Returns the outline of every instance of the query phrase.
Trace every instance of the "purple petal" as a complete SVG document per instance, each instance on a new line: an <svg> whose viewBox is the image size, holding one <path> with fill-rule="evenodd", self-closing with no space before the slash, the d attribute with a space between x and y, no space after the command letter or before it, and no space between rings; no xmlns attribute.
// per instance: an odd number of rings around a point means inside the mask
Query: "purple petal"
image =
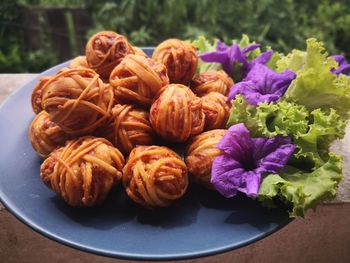
<svg viewBox="0 0 350 263"><path fill-rule="evenodd" d="M344 63L347 63L345 56L341 55L332 55L331 57L340 65Z"/></svg>
<svg viewBox="0 0 350 263"><path fill-rule="evenodd" d="M252 81L248 80L249 81L243 81L233 85L230 89L228 96L228 100L230 101L240 94L244 96L250 105L257 105L258 103L266 101L270 102L272 101L276 101L281 97L275 94L262 94L258 85Z"/></svg>
<svg viewBox="0 0 350 263"><path fill-rule="evenodd" d="M208 62L210 62L221 63L224 70L225 71L230 75L232 75L234 69L235 63L241 63L244 65L243 66L247 67L248 63L246 59L245 55L243 55L238 45L234 43L231 47L227 47L223 42L218 42L217 47L217 51L209 52L201 54L200 57L203 61Z"/></svg>
<svg viewBox="0 0 350 263"><path fill-rule="evenodd" d="M342 64L344 65L340 65L337 69L332 69L331 72L337 75L342 74L340 73L347 75L349 75L350 69L350 64Z"/></svg>
<svg viewBox="0 0 350 263"><path fill-rule="evenodd" d="M229 58L227 54L229 53L226 51L213 51L211 52L207 52L200 55L198 56L205 62L212 62L225 64L227 63Z"/></svg>
<svg viewBox="0 0 350 263"><path fill-rule="evenodd" d="M251 63L252 65L257 64L264 64L268 63L272 56L274 52L272 49L271 50L267 50L269 51L264 52L257 57L251 61Z"/></svg>
<svg viewBox="0 0 350 263"><path fill-rule="evenodd" d="M287 70L282 73L277 73L272 70L266 66L262 64L255 64L248 74L246 78L242 81L236 84L231 87L229 92L228 99L231 100L235 98L239 94L244 95L247 101L252 105L256 105L262 102L268 102L277 101L281 97L282 97L288 88L291 82L296 76L294 72Z"/></svg>
<svg viewBox="0 0 350 263"><path fill-rule="evenodd" d="M252 91L256 89L256 86L254 82L249 80L247 81L242 81L235 84L230 87L230 90L227 96L227 99L230 101L237 97L236 96L240 94L245 95L246 95L248 89Z"/></svg>
<svg viewBox="0 0 350 263"><path fill-rule="evenodd" d="M256 159L260 159L272 152L276 150L280 145L284 145L291 144L291 139L290 137L282 136L275 136L277 137L267 138L254 138L252 139L254 143L254 158Z"/></svg>
<svg viewBox="0 0 350 263"><path fill-rule="evenodd" d="M294 152L295 148L295 145L291 144L291 138L287 137L278 136L273 138L261 138L253 139L255 147L253 156L255 160L258 160L256 164L260 173L277 173L280 169L284 167L286 163Z"/></svg>
<svg viewBox="0 0 350 263"><path fill-rule="evenodd" d="M242 49L242 53L245 54L254 50L260 47L260 44L251 44L247 46Z"/></svg>
<svg viewBox="0 0 350 263"><path fill-rule="evenodd" d="M219 40L216 46L216 50L219 51L226 51L229 47L223 42Z"/></svg>
<svg viewBox="0 0 350 263"><path fill-rule="evenodd" d="M243 173L244 183L237 189L240 191L246 194L247 196L252 197L256 197L258 193L261 181L261 174L251 171Z"/></svg>
<svg viewBox="0 0 350 263"><path fill-rule="evenodd" d="M223 196L227 197L231 197L236 195L238 188L242 182L242 178L241 174L245 172L243 168L241 168L239 163L234 160L226 155L221 155L216 158L213 162L211 173L211 182L215 187Z"/></svg>
<svg viewBox="0 0 350 263"><path fill-rule="evenodd" d="M331 70L332 73L337 75L342 74L349 75L350 71L350 65L347 61L345 57L346 56L340 55L332 55L333 59L338 63L338 67L337 69L333 68Z"/></svg>
<svg viewBox="0 0 350 263"><path fill-rule="evenodd" d="M218 148L222 150L222 154L215 158L212 166L211 177L211 182L218 191L224 196L229 197L235 196L238 190L250 196L256 196L258 192L262 175L268 173L275 173L284 167L295 149L295 145L291 144L291 139L288 137L277 136L272 138L251 138L248 130L243 123L231 126L228 131L223 137L218 144Z"/></svg>
<svg viewBox="0 0 350 263"><path fill-rule="evenodd" d="M217 149L218 148L231 157L236 160L240 160L246 153L252 153L253 147L253 142L251 138L248 130L243 123L239 123L230 127L227 132L222 138L217 145Z"/></svg>
<svg viewBox="0 0 350 263"><path fill-rule="evenodd" d="M216 51L204 53L199 56L204 62L208 62L221 63L223 68L225 72L231 76L232 76L234 69L235 63L242 63L244 68L248 66L248 62L245 55L243 54L241 50L237 44L233 44L233 45L229 47L224 43L220 41L219 40L216 47Z"/></svg>
<svg viewBox="0 0 350 263"><path fill-rule="evenodd" d="M260 44L252 44L242 49L236 44L230 45L232 46L227 46L224 42L218 41L216 47L216 51L211 52L203 53L199 56L204 62L217 63L221 63L223 69L229 76L233 77L234 70L236 63L240 63L242 65L241 70L241 77L244 78L253 67L254 65L259 64L266 64L270 59L273 53L272 49L261 54L256 58L249 62L247 57L248 53L260 47Z"/></svg>
<svg viewBox="0 0 350 263"><path fill-rule="evenodd" d="M237 61L243 63L247 63L246 57L244 55L241 51L238 45L236 44L234 44L230 47L229 56L232 62L233 61Z"/></svg>
<svg viewBox="0 0 350 263"><path fill-rule="evenodd" d="M234 70L235 63L242 63L243 67L247 67L248 63L248 62L244 54L243 55L238 45L236 44L234 44L230 47L229 52L229 63L228 63L225 65L223 65L223 69L227 72L231 72L229 73L232 74Z"/></svg>
<svg viewBox="0 0 350 263"><path fill-rule="evenodd" d="M248 90L245 95L246 99L247 100L249 104L254 105L258 105L259 103L266 102L275 102L279 100L281 96L280 96L276 94L264 94L264 95L257 93L248 93Z"/></svg>
<svg viewBox="0 0 350 263"><path fill-rule="evenodd" d="M279 90L283 87L285 90L283 91L283 95L288 87L291 81L296 77L295 73L289 70L285 70L285 71L281 73L277 73L271 69L264 65L258 63L253 66L251 70L247 76L244 80L250 80L259 86L259 90L260 90L262 94L266 94L275 92Z"/></svg>
<svg viewBox="0 0 350 263"><path fill-rule="evenodd" d="M269 61L273 54L273 50L269 50L261 54L257 57L251 61L246 65L244 65L241 69L241 74L244 78L248 74L255 64L265 64Z"/></svg>

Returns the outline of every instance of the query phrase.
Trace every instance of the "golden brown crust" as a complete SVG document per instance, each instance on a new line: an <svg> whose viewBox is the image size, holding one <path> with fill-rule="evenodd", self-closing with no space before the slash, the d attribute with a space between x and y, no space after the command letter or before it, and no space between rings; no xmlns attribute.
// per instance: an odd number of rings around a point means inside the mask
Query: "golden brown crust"
<svg viewBox="0 0 350 263"><path fill-rule="evenodd" d="M131 151L129 158L123 170L123 183L127 193L132 200L146 207L163 207L168 206L175 200L180 198L186 191L188 184L187 169L185 164L175 152L166 147L156 146L138 146Z"/></svg>
<svg viewBox="0 0 350 263"><path fill-rule="evenodd" d="M185 42L178 39L168 39L158 45L155 50L152 56L153 59L165 65L167 69L168 75L171 83L178 83L188 85L190 81L194 75L198 64L198 56L195 47Z"/></svg>
<svg viewBox="0 0 350 263"><path fill-rule="evenodd" d="M221 139L228 130L222 129L217 129L215 130L208 131L194 137L189 141L186 151L186 155L185 162L188 168L189 175L193 178L195 182L209 189L214 189L210 181L212 164L214 160L221 152L216 146Z"/></svg>
<svg viewBox="0 0 350 263"><path fill-rule="evenodd" d="M32 92L31 99L32 109L35 114L37 114L43 110L41 103L42 99L42 88L47 81L52 77L50 76L45 76L41 78L37 84L34 88Z"/></svg>
<svg viewBox="0 0 350 263"><path fill-rule="evenodd" d="M41 164L40 175L45 184L59 195L71 206L79 206L88 207L100 204L104 201L112 186L119 182L122 176L121 170L124 164L124 158L118 149L114 148L111 143L104 139L88 136L67 142L66 146L58 149L51 153L49 157Z"/></svg>
<svg viewBox="0 0 350 263"><path fill-rule="evenodd" d="M134 147L138 145L149 145L153 144L154 140L154 134L153 130L149 121L149 113L146 111L135 107L131 105L124 105L116 104L112 110L111 116L106 124L97 130L97 135L103 137L107 139L115 145L119 150L125 154L129 154Z"/></svg>
<svg viewBox="0 0 350 263"><path fill-rule="evenodd" d="M51 152L59 146L62 146L70 137L65 133L63 131L59 126L50 120L47 112L41 111L34 119L31 124L29 130L29 138L33 148L42 158L46 158Z"/></svg>
<svg viewBox="0 0 350 263"><path fill-rule="evenodd" d="M46 82L42 88L42 106L44 110L48 112L51 120L59 125L64 132L75 136L89 134L104 123L109 115L113 104L114 96L111 88L102 82L97 73L90 69L80 67L63 70Z"/></svg>
<svg viewBox="0 0 350 263"><path fill-rule="evenodd" d="M79 57L75 57L70 63L69 67L80 67L78 66L82 67L89 68L89 66L87 62L86 56L77 56Z"/></svg>
<svg viewBox="0 0 350 263"><path fill-rule="evenodd" d="M139 55L127 55L117 67L112 72L110 76L110 84L113 88L117 100L126 102L127 103L135 103L141 106L150 107L157 93L170 82L167 75L165 66L164 65L153 60Z"/></svg>
<svg viewBox="0 0 350 263"><path fill-rule="evenodd" d="M96 71L103 78L108 78L111 72L121 61L127 54L134 54L134 51L132 47L129 43L126 37L123 36L111 31L101 31L92 36L87 43L86 48L86 56L89 67Z"/></svg>
<svg viewBox="0 0 350 263"><path fill-rule="evenodd" d="M153 128L161 137L167 140L175 142L184 142L192 135L198 134L202 132L204 127L204 114L202 111L202 103L200 98L196 97L188 87L180 84L169 84L164 90L153 104L150 110L150 120Z"/></svg>
<svg viewBox="0 0 350 263"><path fill-rule="evenodd" d="M227 97L217 92L211 92L201 98L202 102L202 109L205 116L205 130L220 129L225 128L227 121L229 117L229 112L230 108L229 103L227 100Z"/></svg>
<svg viewBox="0 0 350 263"><path fill-rule="evenodd" d="M204 72L200 74L193 78L191 82L191 88L196 95L200 97L201 97L211 92L218 92L226 96L228 92L230 87L234 84L233 80L222 70L218 71L210 71Z"/></svg>
<svg viewBox="0 0 350 263"><path fill-rule="evenodd" d="M140 48L133 46L132 47L135 55L139 55L144 57L148 57L146 53Z"/></svg>

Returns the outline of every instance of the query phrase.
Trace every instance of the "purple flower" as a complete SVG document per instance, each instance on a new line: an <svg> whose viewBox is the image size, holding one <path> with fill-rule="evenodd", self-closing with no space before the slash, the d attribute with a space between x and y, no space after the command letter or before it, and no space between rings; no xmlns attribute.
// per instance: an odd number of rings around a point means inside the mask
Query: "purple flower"
<svg viewBox="0 0 350 263"><path fill-rule="evenodd" d="M217 190L219 192L226 197L233 197L239 190L249 196L256 196L259 190L262 175L269 173L276 173L283 168L295 150L295 145L291 144L291 139L288 137L277 136L272 138L251 138L249 132L244 124L240 123L230 127L228 131L219 142L217 146L224 153L216 157L213 163L211 173L211 182Z"/></svg>
<svg viewBox="0 0 350 263"><path fill-rule="evenodd" d="M333 55L334 60L338 63L338 67L337 69L333 68L332 67L331 72L337 75L341 74L349 75L350 69L350 65L347 61L345 57L342 55Z"/></svg>
<svg viewBox="0 0 350 263"><path fill-rule="evenodd" d="M231 76L233 76L234 70L236 63L240 63L242 65L241 70L241 78L245 77L254 64L261 63L266 64L270 59L273 53L273 50L270 50L261 54L256 58L249 62L247 58L247 53L248 53L260 47L260 44L252 44L242 49L236 44L229 47L224 43L219 40L216 47L216 51L204 53L200 55L201 59L206 62L210 62L221 63L224 70Z"/></svg>
<svg viewBox="0 0 350 263"><path fill-rule="evenodd" d="M246 100L252 105L256 105L262 102L268 102L277 101L281 97L282 97L288 88L292 80L296 77L295 73L289 70L286 70L282 73L277 73L272 70L266 66L262 64L256 63L249 72L246 78L240 82L232 86L229 93L228 98L230 100L234 99L237 95L241 94L245 96Z"/></svg>

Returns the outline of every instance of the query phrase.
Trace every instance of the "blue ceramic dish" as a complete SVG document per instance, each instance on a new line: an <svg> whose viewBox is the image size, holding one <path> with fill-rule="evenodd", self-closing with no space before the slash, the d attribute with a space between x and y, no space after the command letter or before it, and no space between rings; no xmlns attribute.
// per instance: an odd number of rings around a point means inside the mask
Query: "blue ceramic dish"
<svg viewBox="0 0 350 263"><path fill-rule="evenodd" d="M232 199L226 199L218 194L192 185L187 194L170 208L151 211L145 209L132 202L126 195L121 186L112 192L104 205L98 208L86 209L71 208L67 205L42 183L39 174L39 168L42 161L38 155L33 151L28 138L28 128L34 116L31 109L31 93L39 78L46 75L52 75L69 63L65 62L44 72L11 95L0 107L0 200L15 216L34 230L51 239L72 247L96 254L119 258L149 260L169 260L199 257L220 253L241 247L263 238L290 222L286 209L278 209L268 210L255 201L240 195ZM152 49L146 47L145 51L150 54Z"/></svg>

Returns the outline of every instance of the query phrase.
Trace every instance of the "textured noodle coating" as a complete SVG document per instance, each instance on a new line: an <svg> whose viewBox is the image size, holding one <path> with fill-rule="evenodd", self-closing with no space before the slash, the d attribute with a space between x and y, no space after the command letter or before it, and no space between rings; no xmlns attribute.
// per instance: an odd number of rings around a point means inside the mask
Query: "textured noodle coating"
<svg viewBox="0 0 350 263"><path fill-rule="evenodd" d="M127 54L134 54L134 50L127 40L127 38L114 32L110 31L101 31L92 36L87 43L86 48L86 57L89 67L96 71L103 78L108 78L111 72L121 61Z"/></svg>
<svg viewBox="0 0 350 263"><path fill-rule="evenodd" d="M166 87L159 97L152 105L150 112L150 120L153 128L161 137L167 140L175 142L184 142L192 135L198 134L202 132L204 127L204 114L202 111L202 103L200 98L196 97L188 87L180 84L171 84Z"/></svg>
<svg viewBox="0 0 350 263"><path fill-rule="evenodd" d="M75 57L70 63L69 67L82 67L89 68L89 66L87 62L86 56L77 56L79 57Z"/></svg>
<svg viewBox="0 0 350 263"><path fill-rule="evenodd" d="M69 137L66 133L64 133L60 127L49 119L48 113L42 110L34 119L31 124L29 130L29 138L33 148L42 158L46 158L49 154L59 146L63 145Z"/></svg>
<svg viewBox="0 0 350 263"><path fill-rule="evenodd" d="M124 105L116 104L112 110L112 114L107 123L98 129L96 133L97 136L106 138L115 145L119 150L125 154L129 154L134 147L138 145L149 145L153 144L154 140L154 134L153 130L149 121L149 113L146 111L135 107L131 105Z"/></svg>
<svg viewBox="0 0 350 263"><path fill-rule="evenodd" d="M187 167L181 158L173 151L166 147L156 146L138 146L131 151L129 158L123 170L123 183L127 193L131 199L145 207L165 207L170 205L175 200L180 198L185 192L188 186Z"/></svg>
<svg viewBox="0 0 350 263"><path fill-rule="evenodd" d="M152 56L153 59L165 65L167 69L168 75L171 83L178 83L188 85L195 73L198 63L198 56L195 47L185 42L178 39L168 39L158 45L155 50Z"/></svg>
<svg viewBox="0 0 350 263"><path fill-rule="evenodd" d="M133 50L136 55L145 56L143 57L148 57L146 53L140 48L138 47L132 46Z"/></svg>
<svg viewBox="0 0 350 263"><path fill-rule="evenodd" d="M34 88L32 92L31 99L32 109L35 114L37 114L43 110L42 105L42 88L45 84L51 77L52 76L45 76L41 78L37 84Z"/></svg>
<svg viewBox="0 0 350 263"><path fill-rule="evenodd" d="M200 97L201 97L211 92L218 92L226 96L228 92L230 87L234 84L233 80L223 71L221 70L219 71L210 71L204 72L193 78L191 82L191 88L196 95Z"/></svg>
<svg viewBox="0 0 350 263"><path fill-rule="evenodd" d="M136 55L127 55L122 61L112 72L110 76L110 84L113 88L117 100L131 103L135 103L141 106L148 107L152 104L154 98L163 87L170 83L167 74L166 69L164 65L144 56Z"/></svg>
<svg viewBox="0 0 350 263"><path fill-rule="evenodd" d="M48 112L51 120L59 125L64 132L75 136L89 134L104 123L109 115L113 105L113 93L111 88L102 82L97 73L90 69L80 67L78 68L67 69L60 72L47 81L42 88L42 106L44 110Z"/></svg>
<svg viewBox="0 0 350 263"><path fill-rule="evenodd" d="M186 152L185 162L188 168L189 176L197 183L205 187L210 189L214 189L210 182L211 176L211 172L212 164L214 160L221 152L216 146L221 139L228 130L222 129L217 129L215 130L208 131L194 137L190 140L187 147Z"/></svg>
<svg viewBox="0 0 350 263"><path fill-rule="evenodd" d="M209 130L216 129L225 128L227 121L229 117L229 112L230 108L229 103L227 100L227 97L217 92L211 92L201 98L202 102L202 109L205 116L205 130Z"/></svg>
<svg viewBox="0 0 350 263"><path fill-rule="evenodd" d="M111 143L104 139L88 136L67 142L66 146L58 149L51 153L49 157L45 160L41 166L40 173L43 182L65 200L69 205L74 206L88 207L97 205L103 202L113 186L120 181L122 175L121 171L124 164L124 158L118 149L114 148Z"/></svg>

